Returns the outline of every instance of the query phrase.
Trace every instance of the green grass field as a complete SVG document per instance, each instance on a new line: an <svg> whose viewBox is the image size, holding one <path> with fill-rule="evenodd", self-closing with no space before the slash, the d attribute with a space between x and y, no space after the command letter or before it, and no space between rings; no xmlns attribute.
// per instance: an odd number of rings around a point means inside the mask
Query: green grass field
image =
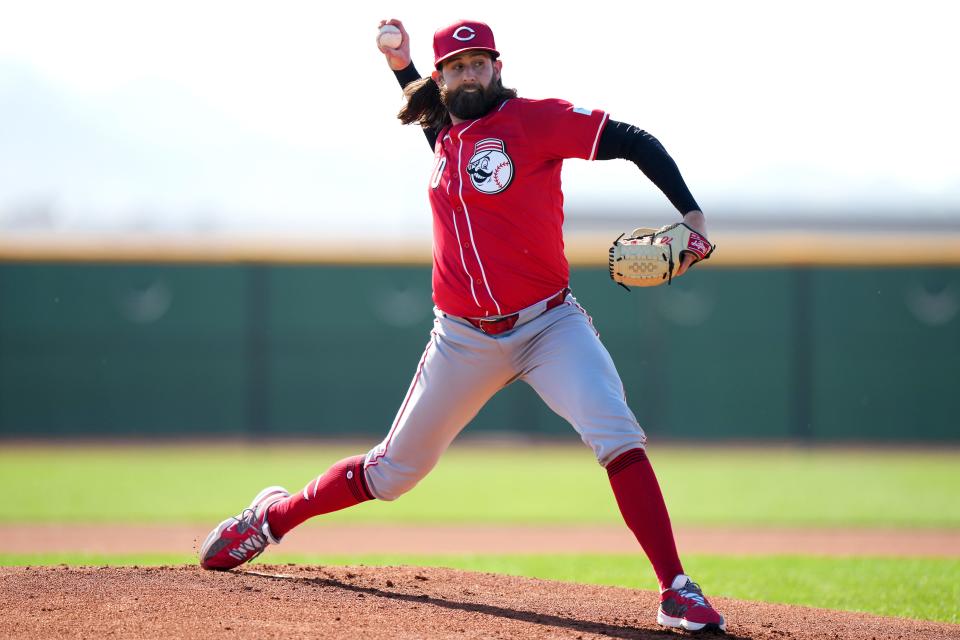
<svg viewBox="0 0 960 640"><path fill-rule="evenodd" d="M717 447L653 449L649 451L674 522L682 525L841 526L923 528L960 528L960 450L917 452ZM364 449L328 445L213 448L207 446L101 447L80 445L60 448L7 446L0 450L0 482L7 490L0 504L0 522L212 522L234 512L262 487L278 483L292 490L302 487L332 462ZM396 502L371 504L328 516L331 521L352 522L483 523L592 523L621 522L605 473L585 447L484 447L454 446L419 487Z"/></svg>
<svg viewBox="0 0 960 640"><path fill-rule="evenodd" d="M724 447L653 447L650 452L676 525L834 526L960 529L960 452ZM274 482L298 489L331 462L364 449L317 444L308 446L233 447L216 450L207 446L5 446L0 453L0 481L6 489L0 504L1 523L59 522L214 523L237 510L259 489ZM621 522L604 473L586 449L563 447L457 447L417 489L395 503L369 503L329 517L342 522L495 523L590 523ZM684 557L687 570L717 595L960 623L960 559L836 558L789 556L693 556ZM650 589L654 584L645 557L605 555L375 556L333 557L274 554L268 554L264 561L333 564L422 564ZM177 555L89 556L74 554L0 555L0 564L175 564L193 562L192 554Z"/></svg>

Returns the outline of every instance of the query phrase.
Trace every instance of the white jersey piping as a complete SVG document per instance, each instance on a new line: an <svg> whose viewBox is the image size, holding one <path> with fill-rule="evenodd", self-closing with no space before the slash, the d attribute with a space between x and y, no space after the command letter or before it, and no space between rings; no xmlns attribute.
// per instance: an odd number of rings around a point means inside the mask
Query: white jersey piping
<svg viewBox="0 0 960 640"><path fill-rule="evenodd" d="M601 121L600 125L598 128L593 145L589 159L591 161L595 160L598 147L599 140L602 132L607 121L609 117L608 113L604 112Z"/></svg>
<svg viewBox="0 0 960 640"><path fill-rule="evenodd" d="M488 294L496 307L497 315L501 315L501 310L499 304L493 295L488 281L485 274L485 270L481 261L475 240L472 233L472 225L470 219L468 208L463 198L463 186L464 178L461 173L458 195L461 203L464 209L464 213L467 221L468 231L476 259L480 268L482 278ZM463 134L476 123L476 120L459 132L458 151L458 161L457 165L458 175L461 171L463 138ZM471 278L471 288L473 282Z"/></svg>
<svg viewBox="0 0 960 640"><path fill-rule="evenodd" d="M481 307L476 295L472 277L466 264L464 256L457 223L456 218L456 213L455 209L451 208L451 214L454 226L455 233L462 266L468 277L468 281L470 285L470 289L472 297L477 307ZM450 185L448 180L446 186L446 190L448 197L450 194ZM444 136L444 140L450 140L450 135Z"/></svg>
<svg viewBox="0 0 960 640"><path fill-rule="evenodd" d="M481 306L476 295L474 285L474 279L470 273L466 264L461 240L460 239L456 217L456 210L451 210L457 241L459 251L462 265L466 274L467 274L471 293L475 304L479 307Z"/></svg>

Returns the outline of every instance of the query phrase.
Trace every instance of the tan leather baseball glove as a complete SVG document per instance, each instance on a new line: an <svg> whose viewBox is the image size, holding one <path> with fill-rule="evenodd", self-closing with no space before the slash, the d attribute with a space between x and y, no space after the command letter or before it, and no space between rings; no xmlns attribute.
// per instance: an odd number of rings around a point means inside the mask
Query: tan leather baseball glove
<svg viewBox="0 0 960 640"><path fill-rule="evenodd" d="M609 270L611 279L629 290L628 286L657 286L664 283L671 284L675 269L680 266L681 257L686 253L694 255L697 261L707 259L716 247L707 240L708 239L682 222L665 226L659 229L645 228L637 228L626 238L624 233L614 241L609 251Z"/></svg>

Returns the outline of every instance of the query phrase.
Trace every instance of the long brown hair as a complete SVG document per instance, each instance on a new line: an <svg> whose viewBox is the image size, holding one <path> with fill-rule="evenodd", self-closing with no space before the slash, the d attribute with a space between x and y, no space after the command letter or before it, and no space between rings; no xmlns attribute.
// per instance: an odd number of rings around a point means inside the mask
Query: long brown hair
<svg viewBox="0 0 960 640"><path fill-rule="evenodd" d="M407 101L398 114L398 119L404 124L418 123L424 128L438 129L452 122L440 87L430 75L408 84L403 91ZM518 94L515 89L505 88L502 84L501 79L497 76L492 87L496 92L498 104L507 99L516 98Z"/></svg>
<svg viewBox="0 0 960 640"><path fill-rule="evenodd" d="M438 129L452 122L446 106L442 100L440 88L430 75L410 83L404 88L403 93L406 99L406 103L399 112L397 118L405 125L417 122L424 128L433 128Z"/></svg>

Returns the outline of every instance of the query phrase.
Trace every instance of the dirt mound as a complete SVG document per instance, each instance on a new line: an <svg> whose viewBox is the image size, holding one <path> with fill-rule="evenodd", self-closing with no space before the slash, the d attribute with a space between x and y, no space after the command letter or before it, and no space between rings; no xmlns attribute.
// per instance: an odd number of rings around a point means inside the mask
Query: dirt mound
<svg viewBox="0 0 960 640"><path fill-rule="evenodd" d="M676 634L656 627L656 593L435 568L395 567L384 568L254 565L244 572L207 572L195 567L110 568L106 567L2 567L0 573L0 637L251 638L418 638L429 637L524 638L668 638ZM728 638L782 639L786 638L917 639L960 638L960 625L939 624L842 612L712 598L728 620Z"/></svg>

